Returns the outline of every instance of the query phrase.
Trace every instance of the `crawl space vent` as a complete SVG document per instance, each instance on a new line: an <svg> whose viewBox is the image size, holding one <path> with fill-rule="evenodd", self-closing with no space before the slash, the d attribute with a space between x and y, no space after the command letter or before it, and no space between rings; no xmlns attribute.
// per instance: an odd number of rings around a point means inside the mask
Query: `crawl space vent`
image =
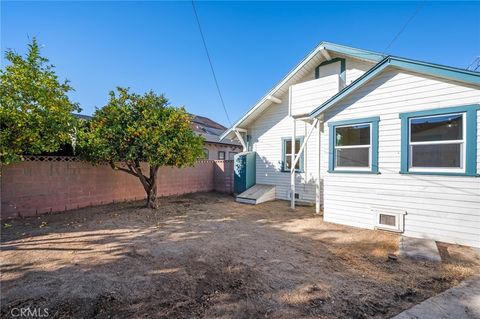
<svg viewBox="0 0 480 319"><path fill-rule="evenodd" d="M377 229L387 230L397 232L404 232L404 216L406 213L406 211L390 208L376 207L372 209L374 221L374 228Z"/></svg>

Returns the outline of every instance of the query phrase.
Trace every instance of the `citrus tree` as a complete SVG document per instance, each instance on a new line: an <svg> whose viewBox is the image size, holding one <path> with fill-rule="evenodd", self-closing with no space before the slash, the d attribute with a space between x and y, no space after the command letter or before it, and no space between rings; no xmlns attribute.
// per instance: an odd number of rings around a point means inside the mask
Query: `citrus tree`
<svg viewBox="0 0 480 319"><path fill-rule="evenodd" d="M33 155L45 152L53 152L58 150L60 146L71 142L75 127L75 120L71 113L80 111L79 105L71 102L67 94L72 88L67 80L60 82L54 71L54 66L50 65L48 59L40 55L40 48L35 37L28 46L28 52L24 57L11 50L7 50L5 56L8 63L5 69L0 70L0 163L5 164L22 161L25 154Z"/></svg>
<svg viewBox="0 0 480 319"><path fill-rule="evenodd" d="M202 156L203 138L194 133L191 128L191 118L183 108L177 108L169 105L168 100L162 95L157 95L151 91L143 95L135 94L124 88L117 88L117 92L110 92L110 100L106 106L96 111L90 121L86 122L84 127L80 129L77 150L82 158L94 164L108 163L112 168L133 175L139 179L147 195L147 208L158 208L157 195L157 174L160 166L173 166L178 167L193 166L198 158ZM146 163L149 167L142 166L142 162Z"/></svg>

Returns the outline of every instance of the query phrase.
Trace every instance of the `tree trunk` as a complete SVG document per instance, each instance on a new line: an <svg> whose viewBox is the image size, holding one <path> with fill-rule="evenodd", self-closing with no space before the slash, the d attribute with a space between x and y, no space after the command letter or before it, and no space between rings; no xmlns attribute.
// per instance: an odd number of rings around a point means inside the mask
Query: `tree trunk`
<svg viewBox="0 0 480 319"><path fill-rule="evenodd" d="M156 182L157 174L159 167L158 165L150 166L149 173L149 178L143 174L142 169L138 160L137 160L132 163L126 161L125 164L128 168L121 167L117 165L113 162L109 163L112 169L122 171L132 175L138 177L147 195L147 208L156 209L159 207L157 199L157 187Z"/></svg>
<svg viewBox="0 0 480 319"><path fill-rule="evenodd" d="M150 185L150 189L147 192L147 208L153 209L157 209L158 208L157 195L157 188L155 180L154 183Z"/></svg>

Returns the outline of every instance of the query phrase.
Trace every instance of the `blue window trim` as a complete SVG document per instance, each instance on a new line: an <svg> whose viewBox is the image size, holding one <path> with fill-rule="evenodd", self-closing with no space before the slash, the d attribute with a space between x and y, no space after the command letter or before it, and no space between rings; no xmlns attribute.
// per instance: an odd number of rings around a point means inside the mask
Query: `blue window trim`
<svg viewBox="0 0 480 319"><path fill-rule="evenodd" d="M378 159L378 145L379 125L380 117L368 117L370 118L365 118L331 122L328 123L329 129L329 166L328 173L348 173L371 174L379 174ZM356 125L359 124L371 124L371 169L367 171L365 170L335 170L335 129L337 126L352 125Z"/></svg>
<svg viewBox="0 0 480 319"><path fill-rule="evenodd" d="M336 57L338 58L334 58L328 61L325 61L318 65L315 69L315 79L318 79L320 76L320 67L323 66L333 63L340 62L340 78L342 79L342 83L345 84L346 82L346 61L344 58L340 58Z"/></svg>
<svg viewBox="0 0 480 319"><path fill-rule="evenodd" d="M292 139L291 137L283 137L281 138L282 148L281 167L281 172L290 172L291 170L285 168L285 157L286 151L285 146L285 142ZM300 162L300 169L299 169L294 170L298 173L303 173L304 171L304 157L305 149L304 149L299 160ZM297 137L295 138L300 140L300 145L302 145L304 140L304 136L295 136Z"/></svg>
<svg viewBox="0 0 480 319"><path fill-rule="evenodd" d="M477 111L480 110L480 105L477 104L473 105L468 105L426 110L414 112L402 113L398 116L401 120L401 165L400 174L406 174L431 175L469 176L478 176L476 171L477 161ZM442 172L441 170L437 172L413 172L409 171L409 119L417 117L430 116L447 114L451 113L466 113L466 129L465 146L466 150L465 165L465 172Z"/></svg>

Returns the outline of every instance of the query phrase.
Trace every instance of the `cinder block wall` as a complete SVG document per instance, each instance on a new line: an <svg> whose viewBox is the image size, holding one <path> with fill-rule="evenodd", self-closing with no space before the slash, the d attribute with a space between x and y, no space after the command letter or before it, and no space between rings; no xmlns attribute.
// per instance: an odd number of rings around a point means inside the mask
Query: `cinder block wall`
<svg viewBox="0 0 480 319"><path fill-rule="evenodd" d="M217 159L214 163L214 187L215 191L226 193L233 193L233 182L234 174L233 176L234 166L234 161L232 160L222 161Z"/></svg>
<svg viewBox="0 0 480 319"><path fill-rule="evenodd" d="M139 179L124 172L116 171L105 165L95 166L82 162L64 162L28 161L2 167L0 197L1 195L1 218L24 216L32 216L50 212L69 210L87 206L104 204L119 201L137 200L147 198ZM212 191L231 193L233 188L233 161L223 161L201 160L193 167L181 168L163 167L159 170L157 187L159 196L179 195L188 193Z"/></svg>

